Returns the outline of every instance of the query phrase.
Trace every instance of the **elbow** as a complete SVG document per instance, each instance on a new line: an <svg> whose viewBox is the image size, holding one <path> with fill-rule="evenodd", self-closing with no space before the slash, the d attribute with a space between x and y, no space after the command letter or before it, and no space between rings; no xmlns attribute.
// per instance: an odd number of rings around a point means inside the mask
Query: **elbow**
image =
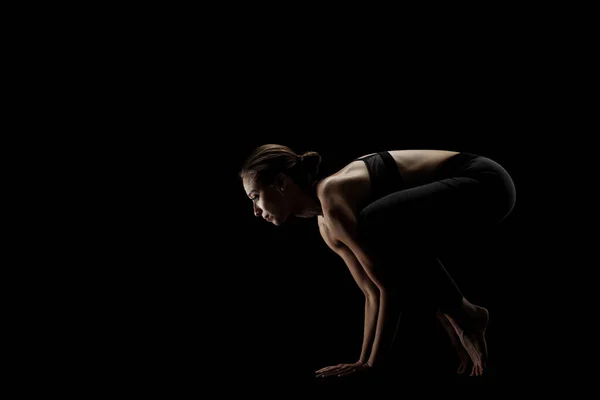
<svg viewBox="0 0 600 400"><path fill-rule="evenodd" d="M361 286L362 291L367 301L371 301L379 303L381 299L382 300L392 299L395 295L395 290L387 285L376 284L371 281Z"/></svg>
<svg viewBox="0 0 600 400"><path fill-rule="evenodd" d="M396 294L395 290L394 290L386 285L377 285L377 292L378 298L384 300L388 300L394 298Z"/></svg>
<svg viewBox="0 0 600 400"><path fill-rule="evenodd" d="M363 293L367 302L373 302L378 303L380 298L380 291L377 286L373 285L373 286L363 288Z"/></svg>

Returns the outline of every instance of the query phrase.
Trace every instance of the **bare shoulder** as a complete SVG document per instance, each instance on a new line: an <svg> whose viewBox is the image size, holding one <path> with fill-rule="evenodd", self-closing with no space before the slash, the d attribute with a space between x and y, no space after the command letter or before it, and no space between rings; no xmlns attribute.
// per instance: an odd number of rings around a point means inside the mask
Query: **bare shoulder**
<svg viewBox="0 0 600 400"><path fill-rule="evenodd" d="M341 179L331 179L316 189L321 200L322 214L319 218L319 226L326 244L346 260L357 282L370 282L378 284L376 280L363 278L368 274L372 261L361 246L358 237L358 215L351 196L348 195L347 180Z"/></svg>
<svg viewBox="0 0 600 400"><path fill-rule="evenodd" d="M369 174L363 162L356 162L348 165L337 173L325 178L317 187L317 195L325 212L332 207L337 206L348 207L357 213L365 205L368 200L370 192L370 183Z"/></svg>
<svg viewBox="0 0 600 400"><path fill-rule="evenodd" d="M321 202L322 214L322 226L327 229L329 235L336 238L337 240L341 240L340 233L340 222L343 221L349 222L356 221L357 216L357 212L354 206L352 194L348 191L348 181L342 178L335 178L325 183L318 190L318 195Z"/></svg>
<svg viewBox="0 0 600 400"><path fill-rule="evenodd" d="M317 216L320 235L329 248L330 248L336 252L344 246L333 234L331 230L328 225L327 221L324 216Z"/></svg>
<svg viewBox="0 0 600 400"><path fill-rule="evenodd" d="M343 210L347 214L353 214L350 199L347 188L348 185L346 179L339 177L330 177L326 178L317 185L317 196L320 200L322 211L322 215L318 217L319 230L325 241L338 242L335 223L331 220Z"/></svg>
<svg viewBox="0 0 600 400"><path fill-rule="evenodd" d="M336 175L325 178L317 186L317 196L320 201L325 216L328 210L335 206L344 205L348 203L348 194L347 189L349 185L349 178L344 175Z"/></svg>

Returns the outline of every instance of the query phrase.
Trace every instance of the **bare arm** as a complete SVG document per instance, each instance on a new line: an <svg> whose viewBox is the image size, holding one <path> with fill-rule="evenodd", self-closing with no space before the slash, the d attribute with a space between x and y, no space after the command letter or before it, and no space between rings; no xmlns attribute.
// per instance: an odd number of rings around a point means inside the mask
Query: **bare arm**
<svg viewBox="0 0 600 400"><path fill-rule="evenodd" d="M358 241L357 236L356 218L350 209L341 201L335 201L336 197L332 197L333 201L324 210L329 225L333 235L339 239L351 252L355 257L363 272L376 287L378 292L379 306L375 333L368 361L369 365L374 366L380 362L392 342L395 328L395 318L396 314L391 310L393 293L390 289L389 286L378 269L380 266L376 265L371 257L366 253L364 249Z"/></svg>
<svg viewBox="0 0 600 400"><path fill-rule="evenodd" d="M360 355L359 362L364 363L368 361L373 343L379 309L379 290L376 285L372 282L355 256L347 246L340 242L336 243L331 243L328 239L324 239L330 248L343 259L355 281L363 293L365 297L364 326L362 349Z"/></svg>

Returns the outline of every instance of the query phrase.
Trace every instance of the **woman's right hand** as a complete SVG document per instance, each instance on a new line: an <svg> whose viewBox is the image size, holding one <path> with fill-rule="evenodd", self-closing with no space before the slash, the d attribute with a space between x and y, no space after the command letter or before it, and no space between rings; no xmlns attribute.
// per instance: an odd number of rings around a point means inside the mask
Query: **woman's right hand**
<svg viewBox="0 0 600 400"><path fill-rule="evenodd" d="M316 377L342 376L361 371L370 369L370 365L365 362L358 361L358 362L350 364L340 364L333 366L329 366L316 371Z"/></svg>

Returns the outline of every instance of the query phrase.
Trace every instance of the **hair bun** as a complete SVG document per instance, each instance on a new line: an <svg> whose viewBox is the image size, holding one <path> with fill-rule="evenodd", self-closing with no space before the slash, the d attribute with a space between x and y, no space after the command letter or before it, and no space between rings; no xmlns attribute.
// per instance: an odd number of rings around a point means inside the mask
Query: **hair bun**
<svg viewBox="0 0 600 400"><path fill-rule="evenodd" d="M309 151L300 155L300 160L303 164L307 171L310 175L315 176L318 174L319 167L321 162L321 157L319 153L313 151Z"/></svg>

